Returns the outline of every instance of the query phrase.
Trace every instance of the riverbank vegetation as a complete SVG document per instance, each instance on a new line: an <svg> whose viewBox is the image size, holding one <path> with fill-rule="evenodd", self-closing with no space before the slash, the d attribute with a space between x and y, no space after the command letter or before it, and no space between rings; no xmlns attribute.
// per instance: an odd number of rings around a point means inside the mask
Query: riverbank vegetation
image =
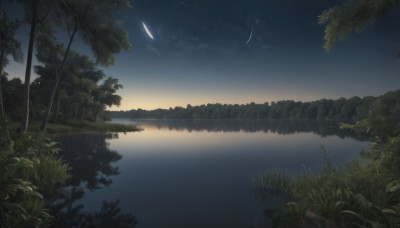
<svg viewBox="0 0 400 228"><path fill-rule="evenodd" d="M57 157L58 148L56 144L47 138L40 134L32 135L14 135L7 129L5 121L1 121L0 126L0 227L46 227L50 222L52 218L47 209L47 205L58 196L64 184L68 177L69 166Z"/></svg>
<svg viewBox="0 0 400 228"><path fill-rule="evenodd" d="M253 178L253 183L257 192L263 197L288 196L290 202L278 209L268 211L268 215L272 218L275 227L311 227L315 226L326 227L400 227L400 221L400 104L400 96L389 98L383 97L375 102L367 118L350 127L356 131L367 131L374 136L371 142L371 150L360 152L366 162L351 161L344 165L336 166L330 162L329 154L323 149L323 159L320 171L313 171L305 169L303 173L298 175L291 174L284 170L269 170L261 173Z"/></svg>
<svg viewBox="0 0 400 228"><path fill-rule="evenodd" d="M136 126L132 125L112 123L99 120L95 122L84 121L86 122L76 121L71 121L56 123L49 123L45 131L46 133L51 135L56 134L62 134L85 133L96 133L119 132L128 132L139 131L143 130ZM39 133L41 132L40 128L41 124L40 122L34 122L29 125L28 132L35 133ZM13 132L17 132L19 128L19 123L15 122L11 122L13 123L8 124L8 129Z"/></svg>
<svg viewBox="0 0 400 228"><path fill-rule="evenodd" d="M61 1L47 0L0 1L0 206L0 227L48 227L53 219L47 208L60 194L68 177L69 165L58 157L58 144L47 137L48 133L54 134L82 132L115 132L138 131L136 127L103 122L103 113L107 107L120 104L122 98L115 93L122 87L117 78L105 74L100 68L114 64L114 55L122 51L130 50L130 43L126 32L114 16L116 12L130 8L130 0L100 1L95 2L76 0ZM26 54L26 70L24 82L11 72L7 72L6 66L13 60L23 64L24 54ZM30 28L27 53L23 52L21 41L16 38L17 31L24 23ZM72 44L78 41L80 45L88 45L94 59L73 49ZM14 15L4 9L2 4L13 4L23 13ZM37 76L31 81L32 67ZM108 208L115 209L115 204L109 204Z"/></svg>

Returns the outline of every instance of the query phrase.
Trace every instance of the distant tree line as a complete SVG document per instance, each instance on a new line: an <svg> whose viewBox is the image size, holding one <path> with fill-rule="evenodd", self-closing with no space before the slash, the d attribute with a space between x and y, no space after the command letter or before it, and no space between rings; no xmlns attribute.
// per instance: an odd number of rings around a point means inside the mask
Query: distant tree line
<svg viewBox="0 0 400 228"><path fill-rule="evenodd" d="M167 119L308 119L341 120L348 120L355 121L363 119L367 117L374 104L380 101L390 102L400 101L400 89L378 97L369 96L361 98L356 96L347 99L343 98L334 100L330 99L325 99L309 102L304 102L288 100L261 104L252 103L239 105L223 104L211 104L196 106L187 105L187 108L179 107L164 109L158 109L149 111L140 109L127 111L114 111L106 113L112 118L144 118Z"/></svg>

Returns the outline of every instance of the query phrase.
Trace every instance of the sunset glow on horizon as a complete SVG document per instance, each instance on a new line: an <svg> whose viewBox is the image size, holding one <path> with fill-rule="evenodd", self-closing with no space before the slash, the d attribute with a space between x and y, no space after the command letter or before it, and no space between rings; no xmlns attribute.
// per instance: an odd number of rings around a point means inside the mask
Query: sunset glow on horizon
<svg viewBox="0 0 400 228"><path fill-rule="evenodd" d="M193 106L211 103L233 104L262 103L282 100L311 101L322 99L337 99L341 97L349 98L353 96L378 96L390 91L398 90L400 65L396 55L399 33L395 29L400 8L395 10L376 21L373 26L368 26L359 34L353 34L343 42L338 42L332 50L326 53L323 47L324 27L318 24L318 16L325 10L337 4L337 0L312 0L308 3L297 1L260 1L248 2L235 1L230 5L218 4L213 1L187 2L159 0L150 2L142 0L136 0L132 10L118 15L129 35L132 46L132 52L122 52L116 56L114 65L101 68L107 76L117 77L124 88L116 92L122 97L121 107L112 107L108 110L152 109L191 105ZM12 77L23 77L25 64L12 63L4 70ZM17 32L23 46L23 50L27 50L28 32L27 26ZM78 40L71 47L92 57L90 48ZM145 21L147 30L142 26ZM240 13L234 9L241 8ZM34 61L33 65L39 64Z"/></svg>

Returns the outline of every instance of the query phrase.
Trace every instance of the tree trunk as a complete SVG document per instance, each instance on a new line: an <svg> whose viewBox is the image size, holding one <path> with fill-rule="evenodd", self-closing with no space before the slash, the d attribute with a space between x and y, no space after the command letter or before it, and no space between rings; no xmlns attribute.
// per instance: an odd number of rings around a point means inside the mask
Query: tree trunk
<svg viewBox="0 0 400 228"><path fill-rule="evenodd" d="M100 106L95 108L94 118L94 122L96 122L98 117L98 114L102 111L102 107Z"/></svg>
<svg viewBox="0 0 400 228"><path fill-rule="evenodd" d="M56 107L55 111L55 115L54 118L53 123L56 123L57 121L60 108L61 98L60 94L58 94L57 99Z"/></svg>
<svg viewBox="0 0 400 228"><path fill-rule="evenodd" d="M97 112L98 108L95 104L93 107L92 116L92 121L95 122L96 122L97 116L98 110Z"/></svg>
<svg viewBox="0 0 400 228"><path fill-rule="evenodd" d="M2 76L1 78L3 70L4 54L4 48L1 49L0 60L0 117L4 117L5 115L4 107L3 103L2 86Z"/></svg>
<svg viewBox="0 0 400 228"><path fill-rule="evenodd" d="M84 121L87 121L87 115L89 111L89 108L85 108L84 111Z"/></svg>
<svg viewBox="0 0 400 228"><path fill-rule="evenodd" d="M77 31L77 28L76 25L74 31L69 40L69 42L62 62L60 68L58 72L56 72L56 80L50 96L49 102L47 107L45 116L42 122L40 129L41 132L44 132L47 126L47 125L51 111L55 95L58 89L59 83L60 82L62 78L62 74L70 49L72 43L74 39L74 37Z"/></svg>
<svg viewBox="0 0 400 228"><path fill-rule="evenodd" d="M76 120L77 116L77 107L78 106L74 105L74 111L73 116L73 120Z"/></svg>
<svg viewBox="0 0 400 228"><path fill-rule="evenodd" d="M82 104L81 107L81 113L80 122L83 122L85 119L85 115L86 109L84 104Z"/></svg>
<svg viewBox="0 0 400 228"><path fill-rule="evenodd" d="M52 108L52 104L57 90L59 82L59 80L57 77L56 80L51 92L48 106L47 107L46 112L41 125L40 130L42 132L44 132L47 126L48 121L50 116L50 113Z"/></svg>
<svg viewBox="0 0 400 228"><path fill-rule="evenodd" d="M32 59L34 42L35 38L36 24L37 16L38 4L38 0L33 0L32 5L32 16L31 23L30 36L28 49L27 60L26 71L25 76L24 95L23 106L23 110L20 131L22 132L21 133L25 134L27 130L29 121L29 107L30 83L31 73Z"/></svg>

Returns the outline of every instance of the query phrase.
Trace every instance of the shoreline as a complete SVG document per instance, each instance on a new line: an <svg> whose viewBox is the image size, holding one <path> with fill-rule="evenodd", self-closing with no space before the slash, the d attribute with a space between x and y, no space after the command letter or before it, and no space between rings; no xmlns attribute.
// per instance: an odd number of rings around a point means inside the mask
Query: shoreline
<svg viewBox="0 0 400 228"><path fill-rule="evenodd" d="M69 122L54 124L48 124L48 125L44 133L50 135L58 135L81 134L85 134L108 133L116 133L139 132L144 130L134 125L129 125L116 123L99 121L100 122ZM40 122L35 122L30 124L28 131L28 133L40 133L39 129L40 127ZM13 131L17 131L19 127L19 122L10 122L8 125L9 130Z"/></svg>

